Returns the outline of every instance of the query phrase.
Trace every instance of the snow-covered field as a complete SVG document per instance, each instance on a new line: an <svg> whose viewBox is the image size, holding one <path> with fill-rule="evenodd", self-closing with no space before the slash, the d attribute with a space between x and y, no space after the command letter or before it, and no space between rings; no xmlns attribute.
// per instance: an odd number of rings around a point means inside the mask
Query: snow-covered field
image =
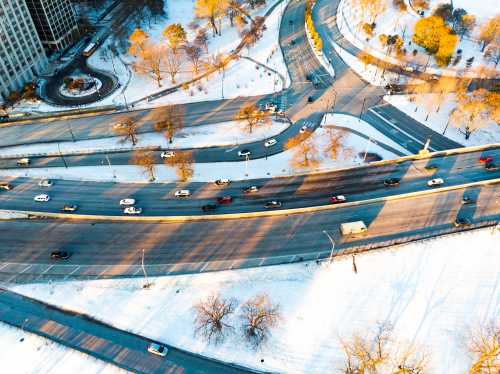
<svg viewBox="0 0 500 374"><path fill-rule="evenodd" d="M316 129L312 136L318 152L319 165L313 169L292 168L291 163L295 151L295 147L275 155L260 159L237 162L194 163L194 174L190 181L206 182L222 177L237 180L295 175L313 171L325 171L348 167L358 166L364 163L364 152L376 153L384 159L392 159L398 156L378 145L374 141L383 143L403 151L402 148L374 130L367 135L371 137L372 141L348 132L345 137L344 145L336 160L333 160L323 151L327 143L327 126ZM146 182L150 179L138 166L114 165L110 166L55 168L33 168L0 170L0 176L11 176L40 177L58 179L129 182ZM363 131L371 126L356 118L346 115L330 115L326 125L333 125L349 127ZM156 183L163 183L177 180L174 169L164 165L157 165L155 169ZM230 150L236 154L241 147L236 146Z"/></svg>
<svg viewBox="0 0 500 374"><path fill-rule="evenodd" d="M411 95L388 95L384 97L384 100L395 106L409 116L413 118L437 132L442 134L451 139L466 146L472 146L496 143L500 143L500 126L492 121L483 127L472 133L469 139L465 141L465 135L458 130L458 128L448 123L450 114L456 106L453 94L448 95L445 101L440 105L439 112L436 112L438 105L432 105L433 102L439 102L439 100L433 100L433 94L420 95L414 102L410 102Z"/></svg>
<svg viewBox="0 0 500 374"><path fill-rule="evenodd" d="M88 374L124 374L128 372L111 365L74 350L68 348L36 335L25 332L20 329L12 327L0 322L0 360L3 373L42 374L48 373L53 374L83 373ZM22 342L19 340L25 338Z"/></svg>
<svg viewBox="0 0 500 374"><path fill-rule="evenodd" d="M340 368L345 360L338 338L348 338L356 332L365 336L375 330L377 323L384 322L393 325L392 338L402 345L410 345L427 354L427 374L464 374L471 362L465 349L466 337L470 330L499 318L500 302L500 286L498 268L500 230L482 229L414 243L356 256L357 274L353 270L351 257L335 258L332 264L305 263L281 266L151 279L155 285L149 290L142 290L143 279L127 279L10 286L14 291L77 311L87 313L111 324L190 351L262 370L284 373L328 373ZM229 321L236 329L222 345L214 346L193 335L194 304L212 294L217 291L224 297L235 297L240 304L263 292L275 303L280 305L282 320L263 347L254 352L240 337L239 308ZM8 355L1 349L2 365L15 365L19 345L9 346L2 334ZM70 364L63 360L60 365Z"/></svg>
<svg viewBox="0 0 500 374"><path fill-rule="evenodd" d="M471 38L465 37L458 43L457 48L463 51L462 58L456 66L451 65L445 68L439 68L432 59L427 63L428 58L424 50L414 43L409 43L413 35L414 24L420 18L412 11L398 12L393 6L391 1L387 0L386 9L377 18L374 36L367 41L364 32L359 29L360 25L365 22L361 10L353 5L352 0L342 0L338 10L338 26L343 34L352 44L378 58L400 64L401 60L387 55L379 42L378 35L383 34L389 35L398 34L404 37L404 47L409 53L402 59L411 65L419 65L422 70L424 66L428 66L427 72L455 76L458 70L464 70L466 59L474 57L472 69L468 69L466 75L473 76L477 74L473 69L483 65L493 69L494 64L484 59L481 50L481 44L475 42L472 38L477 38L478 26L472 34ZM485 21L490 17L500 12L500 6L497 0L478 1L474 0L453 1L454 8L463 8L470 14L476 16L478 25ZM427 17L436 6L442 3L449 3L449 0L430 0L430 10L425 12ZM414 58L411 53L415 48L418 52Z"/></svg>
<svg viewBox="0 0 500 374"><path fill-rule="evenodd" d="M72 142L47 143L8 147L2 148L1 157L14 156L26 156L40 154L59 154L59 149L62 154L82 152L123 150L130 150L143 147L158 147L175 149L186 148L198 148L215 146L238 145L268 139L280 133L289 127L289 123L273 121L271 125L261 126L256 126L250 135L244 128L244 123L236 121L182 128L175 136L171 145L164 135L154 132L150 133L138 134L138 142L135 148L129 141L123 143L123 137L113 137Z"/></svg>

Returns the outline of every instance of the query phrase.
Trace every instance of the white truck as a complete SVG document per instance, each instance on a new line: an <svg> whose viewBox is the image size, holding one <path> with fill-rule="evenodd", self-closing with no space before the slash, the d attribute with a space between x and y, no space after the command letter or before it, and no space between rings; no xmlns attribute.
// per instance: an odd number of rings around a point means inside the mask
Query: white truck
<svg viewBox="0 0 500 374"><path fill-rule="evenodd" d="M344 236L358 234L362 234L367 232L367 228L364 222L362 221L354 221L356 222L352 222L342 223L340 226L340 230L342 235Z"/></svg>

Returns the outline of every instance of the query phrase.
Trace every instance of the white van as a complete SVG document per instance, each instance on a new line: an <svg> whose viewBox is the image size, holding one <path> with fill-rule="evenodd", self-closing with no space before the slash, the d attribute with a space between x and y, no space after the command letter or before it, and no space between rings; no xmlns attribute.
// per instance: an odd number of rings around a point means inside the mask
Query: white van
<svg viewBox="0 0 500 374"><path fill-rule="evenodd" d="M342 235L344 236L356 234L362 234L367 232L367 228L364 222L362 221L357 221L353 222L343 223L340 226L340 230Z"/></svg>

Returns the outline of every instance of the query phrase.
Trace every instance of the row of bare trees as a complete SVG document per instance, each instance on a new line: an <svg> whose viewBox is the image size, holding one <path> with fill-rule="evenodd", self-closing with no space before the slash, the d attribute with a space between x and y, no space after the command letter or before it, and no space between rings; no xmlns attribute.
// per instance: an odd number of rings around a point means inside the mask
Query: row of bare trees
<svg viewBox="0 0 500 374"><path fill-rule="evenodd" d="M230 319L237 309L237 301L232 298L224 298L219 294L214 294L194 305L194 309L196 313L195 320L195 335L200 335L210 343L218 344L222 343L228 334L232 333L235 329ZM248 300L240 306L239 318L241 322L241 333L249 344L254 348L258 348L268 338L271 328L275 327L281 319L280 307L272 302L266 294L260 294Z"/></svg>

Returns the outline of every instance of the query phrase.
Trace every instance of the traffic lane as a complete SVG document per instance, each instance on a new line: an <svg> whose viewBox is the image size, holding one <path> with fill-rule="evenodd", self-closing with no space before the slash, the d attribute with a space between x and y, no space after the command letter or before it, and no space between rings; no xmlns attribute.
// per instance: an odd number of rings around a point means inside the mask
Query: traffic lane
<svg viewBox="0 0 500 374"><path fill-rule="evenodd" d="M463 189L426 196L353 207L342 207L335 211L235 220L175 223L118 223L62 221L0 221L0 261L27 263L57 263L49 259L50 251L57 249L70 251L72 255L68 261L58 263L73 265L95 264L118 265L139 265L143 248L147 264L181 263L244 259L301 254L328 250L331 246L323 230L333 236L339 249L348 247L359 241L380 241L408 236L416 232L421 233L450 228L458 213L465 214L474 222L500 218L499 187L484 187L477 189L477 202L464 208L460 200L467 191ZM362 238L342 238L339 231L340 223L361 220L368 225L368 234Z"/></svg>

